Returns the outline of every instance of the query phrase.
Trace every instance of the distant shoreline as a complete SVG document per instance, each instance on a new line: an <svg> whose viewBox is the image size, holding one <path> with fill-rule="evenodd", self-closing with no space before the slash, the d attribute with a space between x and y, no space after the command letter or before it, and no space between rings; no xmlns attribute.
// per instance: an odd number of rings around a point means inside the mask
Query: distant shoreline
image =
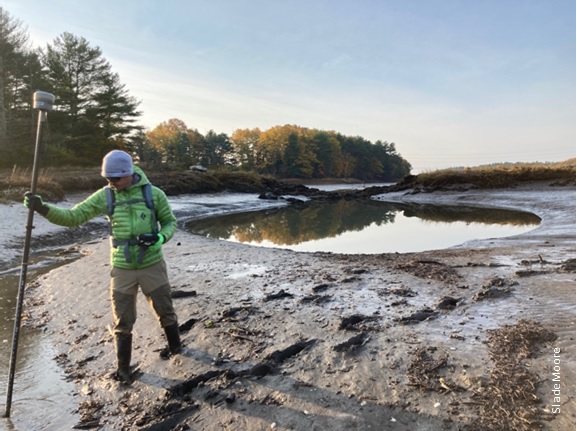
<svg viewBox="0 0 577 431"><path fill-rule="evenodd" d="M460 188L490 189L515 187L519 184L537 181L549 181L553 184L566 185L575 185L576 165L574 158L555 164L518 164L458 169L447 169L406 176L396 181L386 181L366 183L356 178L277 178L239 171L233 172L213 170L202 172L187 170L162 171L144 168L145 172L152 183L165 191L169 195L192 193L211 193L225 190L244 193L261 193L268 192L288 194L295 188L304 185L351 184L396 184L399 188L426 191ZM100 175L99 168L64 168L57 171L53 168L46 169L39 179L38 191L46 200L56 202L64 199L65 194L97 190L107 184ZM10 171L0 171L0 202L20 201L24 193L30 189L30 174L27 169L22 170L14 169Z"/></svg>

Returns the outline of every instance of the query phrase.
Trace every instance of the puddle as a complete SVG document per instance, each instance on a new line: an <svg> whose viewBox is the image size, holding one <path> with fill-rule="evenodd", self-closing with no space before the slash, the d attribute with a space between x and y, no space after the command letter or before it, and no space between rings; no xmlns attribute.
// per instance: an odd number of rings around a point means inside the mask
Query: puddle
<svg viewBox="0 0 577 431"><path fill-rule="evenodd" d="M453 247L472 240L506 237L524 233L538 226L541 220L535 214L519 211L458 206L454 207L370 201L341 201L318 203L303 206L293 206L192 220L186 223L186 229L195 234L223 240L246 243L258 246L283 248L305 252L327 252L357 254L373 254L393 252L415 252Z"/></svg>
<svg viewBox="0 0 577 431"><path fill-rule="evenodd" d="M33 430L38 431L60 429L70 429L79 422L79 416L73 412L78 407L74 395L75 387L73 383L65 381L63 372L53 360L55 354L49 339L37 331L26 328L20 332L18 355L18 362L15 378L10 419L0 419L12 424L14 430ZM10 343L2 343L6 348L6 354L2 353L2 363L9 361ZM4 396L7 391L7 377L0 385L0 391ZM2 403L2 415L5 410L5 399Z"/></svg>
<svg viewBox="0 0 577 431"><path fill-rule="evenodd" d="M78 404L74 397L75 385L66 381L63 373L54 360L55 352L49 338L37 329L25 326L26 312L24 308L22 325L19 335L16 367L15 371L10 418L2 418L0 423L8 430L38 430L71 429L80 419L74 412ZM8 376L13 336L16 299L19 282L19 275L2 275L0 279L0 342L2 346L0 353L0 389L2 416L5 412L9 376ZM33 269L28 275L27 280L32 280L34 273Z"/></svg>

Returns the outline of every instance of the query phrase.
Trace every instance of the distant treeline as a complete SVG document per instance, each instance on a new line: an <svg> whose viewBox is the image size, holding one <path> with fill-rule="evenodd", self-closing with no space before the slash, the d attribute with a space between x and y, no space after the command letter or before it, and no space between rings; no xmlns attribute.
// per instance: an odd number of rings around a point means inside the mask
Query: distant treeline
<svg viewBox="0 0 577 431"><path fill-rule="evenodd" d="M39 89L56 95L56 103L46 123L42 149L42 164L46 166L93 166L99 164L102 156L112 149L122 149L130 152L142 163L154 168L180 168L198 164L210 169L240 170L284 178L356 178L368 181L395 181L410 173L411 165L397 153L394 143L379 140L373 143L359 136L345 136L337 132L305 128L294 125L275 126L267 130L251 129L238 129L230 136L210 131L204 135L177 119L171 119L148 131L138 123L141 114L138 101L132 97L98 47L93 47L86 39L65 32L42 48L30 48L27 31L21 22L0 6L0 139L0 167L26 166L32 163L36 130L37 114L32 108L33 93Z"/></svg>
<svg viewBox="0 0 577 431"><path fill-rule="evenodd" d="M275 126L262 132L260 129L236 129L230 137L225 134L217 134L210 130L205 136L194 130L188 129L183 121L172 119L145 133L140 141L141 145L130 148L147 165L163 164L174 165L183 164L188 165L196 163L209 168L222 167L232 167L239 170L274 176L280 178L353 178L378 181L393 181L408 175L412 166L396 152L395 144L379 141L372 143L360 137L348 137L336 132L305 128L294 125Z"/></svg>

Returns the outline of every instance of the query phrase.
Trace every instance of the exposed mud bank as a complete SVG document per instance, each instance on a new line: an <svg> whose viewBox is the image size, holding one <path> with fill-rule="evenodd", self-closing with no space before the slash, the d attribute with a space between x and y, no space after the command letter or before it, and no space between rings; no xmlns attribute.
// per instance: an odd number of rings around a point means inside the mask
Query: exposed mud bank
<svg viewBox="0 0 577 431"><path fill-rule="evenodd" d="M139 378L129 387L121 386L109 376L116 366L112 338L107 327L111 320L108 286L108 242L100 240L82 246L83 258L39 278L29 290L27 304L33 323L51 335L58 353L57 360L77 386L81 418L77 428L111 430L333 430L416 429L422 430L575 429L575 188L540 183L509 190L386 194L380 198L417 202L434 201L521 209L534 212L544 220L537 229L516 237L471 242L455 248L419 253L371 255L310 254L221 242L180 232L164 247L186 352L165 362L157 355L164 343L159 327L143 297L139 299L133 358Z"/></svg>

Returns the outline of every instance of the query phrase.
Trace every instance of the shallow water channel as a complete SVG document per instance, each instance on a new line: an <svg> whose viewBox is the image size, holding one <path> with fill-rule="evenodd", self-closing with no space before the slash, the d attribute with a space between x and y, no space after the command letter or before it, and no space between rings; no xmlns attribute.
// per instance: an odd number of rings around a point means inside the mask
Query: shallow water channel
<svg viewBox="0 0 577 431"><path fill-rule="evenodd" d="M188 221L186 227L190 232L218 239L246 243L259 246L285 248L297 251L363 254L373 254L395 252L415 252L452 247L471 240L502 237L516 235L529 231L540 223L540 218L531 213L507 210L456 206L420 205L372 201L341 200L285 207Z"/></svg>
<svg viewBox="0 0 577 431"><path fill-rule="evenodd" d="M73 397L74 385L64 380L64 374L53 359L55 355L51 342L40 330L23 326L19 334L18 357L15 374L12 403L10 411L10 418L0 418L0 430L34 431L71 429L74 424L78 423L79 417L73 413L76 406ZM0 352L0 362L5 369L0 370L0 398L1 415L5 414L8 379L8 366L10 359L14 317L19 279L18 275L0 276L0 341L2 345ZM25 312L22 320L26 319Z"/></svg>

